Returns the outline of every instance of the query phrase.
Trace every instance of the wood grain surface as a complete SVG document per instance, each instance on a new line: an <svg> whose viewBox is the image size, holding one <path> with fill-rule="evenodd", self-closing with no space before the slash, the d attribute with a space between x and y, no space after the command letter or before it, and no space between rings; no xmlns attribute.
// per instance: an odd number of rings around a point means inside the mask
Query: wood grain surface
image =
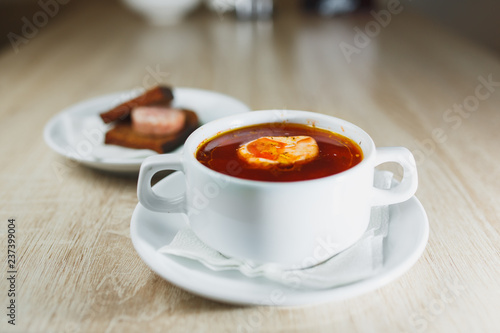
<svg viewBox="0 0 500 333"><path fill-rule="evenodd" d="M363 30L375 18L368 13L328 20L300 13L291 5L283 5L272 22L238 22L231 16L198 11L177 26L153 28L115 2L88 1L63 9L15 52L11 46L0 50L0 225L0 282L0 332L399 332L497 332L500 328L500 148L500 58L467 40L403 10L347 60L339 47L343 42L355 46L356 28ZM344 301L312 306L275 308L230 306L201 298L184 291L157 276L140 259L130 242L129 223L136 203L136 176L126 177L91 170L59 156L45 145L42 134L45 123L68 105L96 96L137 87L149 87L159 82L213 90L237 97L255 109L285 108L307 110L333 115L355 123L370 133L378 146L406 146L416 154L421 182L417 194L429 216L431 232L426 252L413 268L396 281L370 293ZM8 325L7 220L15 217L17 242L16 325ZM494 81L486 88L481 80Z"/></svg>

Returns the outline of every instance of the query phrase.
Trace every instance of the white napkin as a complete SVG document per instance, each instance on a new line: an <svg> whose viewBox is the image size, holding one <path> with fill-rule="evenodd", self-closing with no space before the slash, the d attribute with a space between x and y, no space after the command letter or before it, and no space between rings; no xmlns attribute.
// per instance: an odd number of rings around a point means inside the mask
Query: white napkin
<svg viewBox="0 0 500 333"><path fill-rule="evenodd" d="M68 114L63 119L60 133L58 133L58 140L64 143L65 148L70 156L76 155L79 159L84 160L106 162L115 162L120 163L137 160L140 162L145 158L157 154L155 151L147 149L134 149L113 145L104 144L104 138L111 125L104 124L98 116L89 116L85 114Z"/></svg>
<svg viewBox="0 0 500 333"><path fill-rule="evenodd" d="M324 289L355 282L373 276L382 268L384 259L383 240L387 236L389 217L389 206L372 207L370 223L367 230L359 241L352 246L322 263L311 268L292 270L285 270L278 267L274 264L268 264L256 265L251 262L225 256L203 243L190 228L180 229L171 243L160 248L158 252L164 254L187 258L198 261L208 268L215 271L230 270L240 271L244 275L248 277L264 277L268 279L294 288L313 289ZM391 187L393 174L386 171L377 171L375 174L374 185L379 188L387 189Z"/></svg>
<svg viewBox="0 0 500 333"><path fill-rule="evenodd" d="M155 151L147 149L134 149L113 145L107 145L103 143L99 145L96 145L92 151L92 156L95 160L105 162L111 162L117 160L121 161L130 160L139 160L139 162L149 156L158 154Z"/></svg>

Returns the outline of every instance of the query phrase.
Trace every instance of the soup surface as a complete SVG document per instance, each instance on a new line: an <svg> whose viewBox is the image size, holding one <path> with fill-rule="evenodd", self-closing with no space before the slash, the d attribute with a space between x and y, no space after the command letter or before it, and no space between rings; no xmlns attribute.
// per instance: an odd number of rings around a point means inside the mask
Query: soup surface
<svg viewBox="0 0 500 333"><path fill-rule="evenodd" d="M337 133L307 125L287 123L265 123L236 129L221 133L201 144L196 153L197 160L214 171L240 178L253 180L283 182L315 179L328 176L342 172L358 164L363 158L362 151L358 144L346 137Z"/></svg>

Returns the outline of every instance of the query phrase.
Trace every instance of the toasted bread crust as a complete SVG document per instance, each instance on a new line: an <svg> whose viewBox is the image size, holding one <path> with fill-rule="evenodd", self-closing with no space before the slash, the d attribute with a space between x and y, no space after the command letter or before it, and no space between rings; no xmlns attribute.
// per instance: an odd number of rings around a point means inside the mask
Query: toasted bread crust
<svg viewBox="0 0 500 333"><path fill-rule="evenodd" d="M108 111L104 113L100 114L100 116L105 123L108 123L119 120L124 120L128 118L133 108L140 106L159 105L163 105L168 106L174 97L172 91L169 87L163 86L158 86L147 91L143 94L133 99L119 105Z"/></svg>
<svg viewBox="0 0 500 333"><path fill-rule="evenodd" d="M160 153L166 153L178 148L199 125L199 121L195 112L183 109L182 111L186 113L186 122L183 128L178 132L170 135L158 136L145 135L138 133L132 129L132 124L128 121L120 121L110 130L106 133L105 140L105 144L111 144L138 149L150 149Z"/></svg>

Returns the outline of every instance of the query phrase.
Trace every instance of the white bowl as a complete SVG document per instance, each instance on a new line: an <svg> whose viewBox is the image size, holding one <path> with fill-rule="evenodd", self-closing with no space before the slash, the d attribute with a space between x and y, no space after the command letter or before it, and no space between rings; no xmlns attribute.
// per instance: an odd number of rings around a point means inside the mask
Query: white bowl
<svg viewBox="0 0 500 333"><path fill-rule="evenodd" d="M200 0L123 0L124 3L131 9L146 17L146 18L150 24L159 26L164 25L170 25L175 24L182 20L188 13L199 5Z"/></svg>

